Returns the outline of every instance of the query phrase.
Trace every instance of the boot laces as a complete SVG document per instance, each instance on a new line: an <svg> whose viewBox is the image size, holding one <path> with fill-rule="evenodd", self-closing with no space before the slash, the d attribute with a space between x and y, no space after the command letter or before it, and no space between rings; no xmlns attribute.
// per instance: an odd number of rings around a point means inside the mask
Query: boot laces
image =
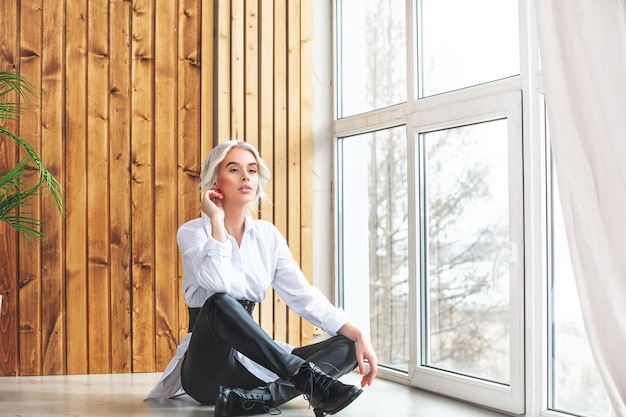
<svg viewBox="0 0 626 417"><path fill-rule="evenodd" d="M310 370L311 368L310 377L308 383L308 392L303 394L306 400L310 402L310 399L313 395L314 387L316 386L322 391L324 395L328 394L331 387L339 381L334 379L322 371L316 364L310 363Z"/></svg>
<svg viewBox="0 0 626 417"><path fill-rule="evenodd" d="M261 406L265 414L278 415L282 412L276 407L269 407L263 397L258 395L241 393L241 406L244 410L248 411L252 411L257 410L257 406Z"/></svg>

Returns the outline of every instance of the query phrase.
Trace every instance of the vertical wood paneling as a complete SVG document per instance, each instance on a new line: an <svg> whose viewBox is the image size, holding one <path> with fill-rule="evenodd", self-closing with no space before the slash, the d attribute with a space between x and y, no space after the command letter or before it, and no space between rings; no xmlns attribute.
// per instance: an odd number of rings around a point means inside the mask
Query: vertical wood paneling
<svg viewBox="0 0 626 417"><path fill-rule="evenodd" d="M273 0L261 1L259 37L259 113L260 127L259 152L270 166L274 158L273 154L274 146L273 140L274 134L274 99L273 95L274 89L274 5ZM259 305L259 323L268 334L273 335L274 322L273 317L273 292L269 290L265 300ZM273 223L274 216L273 205L273 191L274 177L272 176L265 189L267 201L261 201L260 218Z"/></svg>
<svg viewBox="0 0 626 417"><path fill-rule="evenodd" d="M154 0L133 1L132 42L132 66L131 70L132 84L131 103L132 107L131 124L131 146L132 240L131 244L132 260L132 355L133 361L132 370L136 372L155 371L155 327L154 244L154 191L153 182L154 128L153 99L154 47L153 43L154 13Z"/></svg>
<svg viewBox="0 0 626 417"><path fill-rule="evenodd" d="M204 157L201 153L202 149L202 139L200 135L203 117L212 122L212 113L204 114L201 105L203 98L198 95L199 87L202 83L200 68L200 40L204 24L200 20L202 12L196 0L185 0L181 5L181 19L179 23L179 31L181 35L179 39L179 56L178 75L179 89L178 93L179 101L179 113L178 126L179 150L184 156L187 169L181 176L183 180L181 187L182 192L179 224L199 215L199 205L198 184L201 164ZM204 30L209 30L213 26L211 21Z"/></svg>
<svg viewBox="0 0 626 417"><path fill-rule="evenodd" d="M215 0L135 0L79 0L52 5L42 0L4 1L0 18L0 70L17 70L36 86L37 98L28 98L20 123L8 121L5 125L29 140L65 190L65 216L61 218L45 190L33 208L43 221L44 241L31 244L0 223L0 251L8 256L0 260L0 292L4 296L0 327L0 375L162 371L187 329L187 312L181 292L180 259L175 241L177 226L199 215L197 191L201 162L215 142L237 137L256 146L274 174L265 190L270 201L261 203L259 217L274 222L288 240L294 256L310 279L311 192L310 45L310 0L293 1ZM310 341L310 328L288 310L283 301L270 290L254 317L274 337L297 345ZM0 137L0 169L13 167L18 157L14 144Z"/></svg>
<svg viewBox="0 0 626 417"><path fill-rule="evenodd" d="M244 67L245 90L244 95L244 106L245 110L244 119L245 130L244 136L246 141L258 149L259 145L259 86L258 82L259 64L259 51L258 46L259 42L258 23L258 0L245 0L245 17L243 34L245 34Z"/></svg>
<svg viewBox="0 0 626 417"><path fill-rule="evenodd" d="M273 180L274 192L273 196L274 212L274 223L284 236L288 237L287 222L288 215L287 208L288 196L286 192L288 184L287 149L287 93L286 89L287 73L287 0L274 0L274 124ZM281 341L287 341L287 307L278 294L274 294L274 338Z"/></svg>
<svg viewBox="0 0 626 417"><path fill-rule="evenodd" d="M41 300L42 346L42 374L47 375L66 374L67 367L65 341L65 278L64 261L65 245L63 220L48 194L44 193L41 206L42 231L46 237L41 244L41 289L43 296ZM40 94L41 106L41 157L45 162L48 169L60 183L64 185L64 149L63 112L58 110L64 107L63 53L64 23L64 8L42 3L43 24L42 65L42 78Z"/></svg>
<svg viewBox="0 0 626 417"><path fill-rule="evenodd" d="M288 215L287 230L287 239L294 257L300 264L301 260L301 214L300 209L301 203L301 161L300 128L301 116L300 112L301 84L300 49L300 1L296 2L287 2L287 20L288 24L287 33L287 93L288 97L287 122L288 154L287 158L288 166L287 190L288 200L287 211ZM300 341L300 318L293 311L288 310L288 328L287 341L292 344L298 345Z"/></svg>
<svg viewBox="0 0 626 417"><path fill-rule="evenodd" d="M244 104L245 102L245 72L246 74L244 51L245 21L245 15L244 8L245 0L231 0L230 31L230 57L231 61L230 74L231 83L230 88L231 127L229 137L224 139L236 138L237 139L245 139L244 121L246 116Z"/></svg>
<svg viewBox="0 0 626 417"><path fill-rule="evenodd" d="M259 37L259 109L259 152L266 162L271 166L273 160L274 136L274 5L273 0L261 1ZM267 221L273 222L273 175L265 188L266 200L261 202L260 217Z"/></svg>
<svg viewBox="0 0 626 417"><path fill-rule="evenodd" d="M0 260L0 295L2 295L2 308L0 316L0 337L2 341L0 345L0 375L18 375L18 337L19 331L17 315L18 309L18 295L17 278L18 256L17 233L3 222L0 222L0 253L6 254L5 261ZM0 16L0 70L7 71L16 71L17 67L18 21L17 0L4 2L2 12ZM0 172L5 172L17 163L17 150L12 140L0 135ZM15 132L17 128L17 121L7 120L2 122L7 130ZM14 92L6 96L6 100L13 102L17 101L17 96Z"/></svg>
<svg viewBox="0 0 626 417"><path fill-rule="evenodd" d="M87 288L88 328L88 354L89 364L88 368L90 373L109 373L111 369L110 351L111 347L110 330L110 299L109 212L108 208L110 175L109 170L109 144L108 119L109 93L108 0L89 0L88 5L88 56L87 83L89 91L87 102L87 213L88 218L87 245L87 270L88 284Z"/></svg>
<svg viewBox="0 0 626 417"><path fill-rule="evenodd" d="M20 356L19 367L21 375L39 375L41 371L41 303L40 244L36 242L31 242L20 235L19 244L20 251L19 274L19 280ZM42 23L41 4L39 0L20 1L20 73L35 85L41 85L41 31ZM40 134L40 107L38 93L37 97L28 97L23 103L24 111L20 121L19 131L21 137L30 143L37 153L41 153ZM36 218L40 218L40 202L35 199L23 211ZM32 172L22 179L30 185L34 185L38 180L36 172ZM21 153L20 158L26 157L26 153Z"/></svg>
<svg viewBox="0 0 626 417"><path fill-rule="evenodd" d="M214 123L213 125L215 100L214 85L214 23L217 1L203 0L200 5L201 10L197 10L190 21L180 21L180 32L186 33L179 41L179 101L188 107L179 121L179 131L178 152L178 225L200 214L198 187L201 166L204 155L213 147ZM187 307L181 294L179 298L179 337L181 338L187 333L188 325ZM180 262L178 268L179 289L182 276ZM185 3L191 6L197 3L192 0ZM200 85L201 97L197 96ZM199 46L199 39L203 40ZM185 45L190 41L192 45Z"/></svg>
<svg viewBox="0 0 626 417"><path fill-rule="evenodd" d="M213 142L220 142L231 138L231 125L230 121L231 113L231 61L230 57L231 53L231 0L220 0L215 3L217 10L217 27L216 54L217 73L215 74L217 87L216 108L217 118L215 127L216 137Z"/></svg>
<svg viewBox="0 0 626 417"><path fill-rule="evenodd" d="M110 62L109 144L110 148L109 160L110 190L110 248L111 270L110 282L111 304L111 372L116 373L130 372L132 360L131 349L131 198L130 171L131 115L130 100L131 81L130 74L131 14L131 3L124 0L112 0L110 4Z"/></svg>
<svg viewBox="0 0 626 417"><path fill-rule="evenodd" d="M67 356L72 359L67 362L67 373L72 374L84 374L88 372L88 349L87 294L86 254L87 246L87 168L86 164L87 114L87 4L85 0L66 2L65 67L66 102L65 109L65 153L66 161L65 204L66 250L65 255L66 273L66 332Z"/></svg>
<svg viewBox="0 0 626 417"><path fill-rule="evenodd" d="M312 0L301 0L300 19L300 65L300 135L301 181L301 202L309 202L309 204L300 204L301 218L300 265L306 277L312 282L313 274L313 253L312 249L313 233L312 221L313 217L313 153L312 134L313 130L312 119L312 56ZM302 344L309 344L313 338L313 326L301 320L302 324L300 334Z"/></svg>
<svg viewBox="0 0 626 417"><path fill-rule="evenodd" d="M177 26L178 11L177 2L173 1L168 7L164 7L165 3L156 2L155 39L155 116L154 120L155 132L154 144L155 148L155 241L160 243L155 246L155 259L156 355L156 369L163 369L167 364L167 354L176 348L178 340L178 299L177 262L176 253L170 250L176 246L177 203L176 201L177 183L171 180L176 176L177 151L176 146L177 129L176 120L168 116L176 113L178 109L176 76L178 63Z"/></svg>
<svg viewBox="0 0 626 417"><path fill-rule="evenodd" d="M200 99L201 103L201 156L206 155L213 145L214 108L215 99L214 80L215 73L214 68L214 55L215 51L214 32L215 25L214 24L216 4L214 0L201 0L201 33L200 31L201 47L200 61L201 69L201 83L200 87L201 95Z"/></svg>
<svg viewBox="0 0 626 417"><path fill-rule="evenodd" d="M244 112L243 118L244 124L244 137L246 141L259 150L259 136L260 132L259 121L259 86L258 82L259 64L259 51L258 2L255 0L244 0L244 20L243 25L244 43L243 76L245 81L243 98ZM260 325L261 308L254 309L253 316ZM257 212L252 214L258 218L261 214Z"/></svg>

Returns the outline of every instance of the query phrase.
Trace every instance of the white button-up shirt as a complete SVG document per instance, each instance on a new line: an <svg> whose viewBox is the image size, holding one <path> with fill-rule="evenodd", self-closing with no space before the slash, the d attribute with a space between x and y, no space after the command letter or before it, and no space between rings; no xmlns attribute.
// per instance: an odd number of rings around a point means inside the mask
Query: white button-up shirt
<svg viewBox="0 0 626 417"><path fill-rule="evenodd" d="M183 277L182 287L187 307L201 307L213 293L228 293L237 299L261 302L270 284L290 308L300 316L332 335L336 335L339 329L349 321L345 312L331 303L318 288L309 284L292 255L283 236L273 224L262 220L253 220L250 215L246 215L244 236L239 247L232 236L227 236L226 242L219 242L212 237L210 219L205 215L181 225L177 235L178 246L182 257ZM160 380L146 398L167 398L184 393L180 381L180 368L192 334L187 334L177 349L176 354L166 368ZM236 357L249 371L262 380L268 382L278 379L276 375L236 351ZM287 351L291 351L293 347L281 342L275 342Z"/></svg>

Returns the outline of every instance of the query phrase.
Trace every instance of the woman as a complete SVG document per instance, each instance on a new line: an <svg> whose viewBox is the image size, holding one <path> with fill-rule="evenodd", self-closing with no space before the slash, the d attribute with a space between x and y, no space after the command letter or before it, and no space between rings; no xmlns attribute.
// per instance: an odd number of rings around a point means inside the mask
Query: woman
<svg viewBox="0 0 626 417"><path fill-rule="evenodd" d="M203 216L183 224L178 230L177 239L183 266L183 290L190 317L189 332L182 342L159 382L146 398L166 398L185 393L203 404L215 404L215 416L233 416L265 413L301 394L305 396L318 416L336 413L348 405L363 391L359 388L341 383L336 379L358 367L362 375L366 359L371 370L362 377L361 387L370 386L376 376L377 360L369 340L359 329L349 322L343 310L334 307L317 288L309 284L294 260L282 235L270 222L252 219L247 210L263 197L263 189L270 176L269 170L255 148L243 141L231 140L219 144L208 155L203 166L200 186L202 197L200 206ZM251 316L255 304L263 300L270 284L294 312L334 336L313 345L295 348L272 340Z"/></svg>

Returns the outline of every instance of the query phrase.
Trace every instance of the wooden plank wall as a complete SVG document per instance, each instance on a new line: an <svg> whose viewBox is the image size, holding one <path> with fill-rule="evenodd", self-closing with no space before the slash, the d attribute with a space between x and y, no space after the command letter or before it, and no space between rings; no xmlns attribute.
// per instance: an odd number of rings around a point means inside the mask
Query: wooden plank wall
<svg viewBox="0 0 626 417"><path fill-rule="evenodd" d="M0 292L4 299L0 316L0 375L34 375L162 371L187 328L187 312L180 292L181 270L175 239L176 229L181 223L198 215L197 181L202 160L215 143L232 138L247 140L257 146L274 173L267 190L271 203L263 203L257 216L275 223L286 237L296 258L309 278L312 272L311 105L311 0L254 1L250 0L57 0L5 0L0 7L0 70L17 71L36 86L37 96L22 101L25 109L20 121L3 123L31 143L64 188L66 216L60 217L46 192L28 210L42 219L45 238L41 243L27 241L0 223ZM298 345L312 340L312 328L289 311L280 298L271 292L255 313L256 320L274 337ZM14 165L20 156L8 139L0 137L0 172Z"/></svg>

